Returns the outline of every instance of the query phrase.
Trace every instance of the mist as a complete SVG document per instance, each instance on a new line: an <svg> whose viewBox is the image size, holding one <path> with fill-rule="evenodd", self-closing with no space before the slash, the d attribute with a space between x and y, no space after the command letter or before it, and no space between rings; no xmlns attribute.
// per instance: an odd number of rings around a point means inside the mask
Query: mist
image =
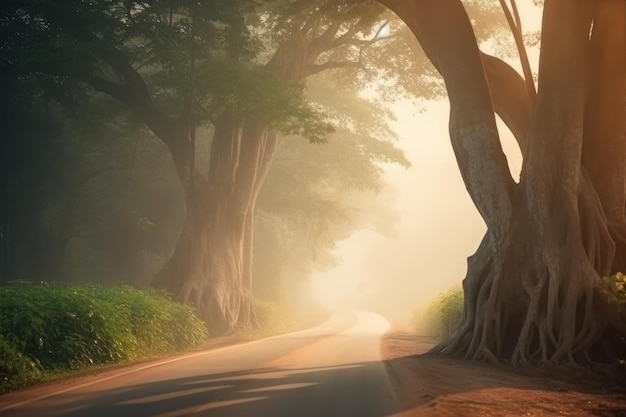
<svg viewBox="0 0 626 417"><path fill-rule="evenodd" d="M404 150L412 165L409 169L388 164L384 169L392 204L389 208L397 217L398 222L394 236L384 236L371 230L357 230L348 238L338 243L335 253L342 261L340 266L330 271L316 273L311 280L312 296L327 306L342 305L368 309L378 312L395 321L408 322L439 294L460 284L466 273L467 259L477 248L486 230L485 225L469 196L461 178L448 137L447 127L449 106L445 100L426 102L423 111L408 102L398 103L393 107L398 119L393 125L400 139L398 146ZM512 135L500 121L498 125L513 177L518 179L521 166L521 156Z"/></svg>
<svg viewBox="0 0 626 417"><path fill-rule="evenodd" d="M327 306L342 305L368 309L381 313L393 321L407 323L418 317L438 295L461 284L466 273L467 258L475 252L486 230L486 226L464 186L450 142L448 132L449 104L446 97L437 100L399 101L391 106L397 120L391 123L399 138L398 144L413 165L408 169L395 165L383 166L388 187L385 192L392 202L389 208L398 218L395 236L383 236L371 230L357 230L348 238L338 243L334 253L341 259L340 266L330 271L317 271L311 279L312 297ZM513 179L518 180L522 162L521 154L512 134L498 116L498 129ZM524 2L519 10L527 31L539 30L542 10ZM527 48L532 68L538 68L539 47ZM490 40L480 46L488 54L503 46ZM515 53L504 60L521 72L521 66Z"/></svg>
<svg viewBox="0 0 626 417"><path fill-rule="evenodd" d="M269 162L266 169L243 170L242 153L212 154L216 143L230 141L235 150L244 140L224 134L223 125L196 114L198 124L189 128L195 143L182 160L172 154L170 145L186 135L166 136L178 129L155 131L131 109L106 94L78 97L72 114L61 99L53 105L25 100L18 107L6 103L16 114L10 149L21 156L6 172L14 178L29 177L30 186L16 186L6 198L8 211L22 214L2 228L13 232L15 239L5 239L1 282L19 278L58 281L123 282L140 287L161 287L184 303L200 305L223 301L219 288L230 288L231 296L251 305L253 301L287 303L294 307L349 305L378 312L392 319L403 321L441 292L459 285L465 274L467 257L475 251L486 228L464 187L448 137L448 104L441 84L414 37L401 22L385 13L361 38L390 37L389 43L380 42L373 53L363 50L368 76L353 68L317 73L294 80L268 81L269 55L286 53L271 41L250 60L250 67L264 65L266 71L234 73L230 67L207 67L192 76L205 77L208 72L213 83L197 85L198 93L216 113L229 118L216 103L238 97L243 115L254 108L256 118L267 118L259 129L229 119L227 124L243 138L245 129L255 135L264 155L249 163L251 167ZM29 136L27 116L36 110L42 113L39 154L38 171L28 172L22 137ZM160 102L163 119L174 120L180 110L170 106L184 96L183 81ZM519 175L519 153L507 129L500 126L514 179ZM245 189L250 194L240 208L246 215L226 221L223 213L234 216L232 196ZM487 27L498 27L503 19L497 8L490 12L472 6L475 13L486 13ZM218 318L228 331L238 325L238 310L224 306L227 317ZM484 32L484 48L505 48L508 42ZM185 299L191 295L195 274L207 289L199 299ZM348 45L334 52L347 61L355 58ZM201 187L206 206L189 204ZM272 33L272 22L257 22L259 29ZM231 173L239 171L242 179L236 188ZM198 171L191 182L186 173L187 168ZM30 257L45 259L34 269ZM23 81L15 80L16 98ZM161 60L178 51L166 49ZM199 225L187 227L197 218L205 219ZM250 80L256 81L258 89L250 89ZM518 66L513 52L509 63ZM42 122L58 126L48 130ZM230 86L222 92L221 80ZM180 47L194 43L187 39Z"/></svg>

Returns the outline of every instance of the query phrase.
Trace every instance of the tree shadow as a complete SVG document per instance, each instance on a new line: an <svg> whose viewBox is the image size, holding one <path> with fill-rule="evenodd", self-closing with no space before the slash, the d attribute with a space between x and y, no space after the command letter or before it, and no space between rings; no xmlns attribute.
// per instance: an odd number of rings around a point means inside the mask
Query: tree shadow
<svg viewBox="0 0 626 417"><path fill-rule="evenodd" d="M560 365L537 367L523 367L504 364L497 365L434 354L421 354L395 358L386 362L391 377L396 383L409 381L410 390L404 392L403 409L424 409L439 406L443 409L466 409L461 415L484 416L479 412L471 411L474 406L476 410L490 410L489 416L539 415L544 416L563 413L567 415L580 416L626 417L626 374L621 370L611 370L610 374L578 366ZM425 412L425 416L433 415Z"/></svg>
<svg viewBox="0 0 626 417"><path fill-rule="evenodd" d="M256 417L318 417L322 416L361 417L384 417L411 410L422 410L420 415L429 415L429 407L435 407L439 399L462 393L473 396L486 389L503 387L530 391L539 389L555 392L579 391L587 392L592 385L577 384L572 381L553 380L540 373L529 374L511 367L498 367L456 359L426 355L401 357L382 362L377 361L345 364L331 367L295 368L284 367L263 368L246 371L210 373L155 382L140 382L134 385L115 387L100 392L96 399L92 394L97 385L84 394L73 391L28 404L18 410L8 410L6 416L125 417L231 416ZM620 409L609 405L590 404L586 410L590 415L605 416L624 416ZM399 371L413 373L410 389L400 395L397 385L408 382Z"/></svg>
<svg viewBox="0 0 626 417"><path fill-rule="evenodd" d="M40 402L28 404L20 408L19 414L6 414L16 416L115 417L133 416L140 417L209 416L213 417L234 416L350 416L377 417L388 415L393 409L393 397L386 380L380 381L381 361L328 367L291 369L285 368L270 368L241 372L228 372L194 376L155 382L142 383L102 391L96 399L89 394L68 393L62 394L63 404L53 411L50 403Z"/></svg>

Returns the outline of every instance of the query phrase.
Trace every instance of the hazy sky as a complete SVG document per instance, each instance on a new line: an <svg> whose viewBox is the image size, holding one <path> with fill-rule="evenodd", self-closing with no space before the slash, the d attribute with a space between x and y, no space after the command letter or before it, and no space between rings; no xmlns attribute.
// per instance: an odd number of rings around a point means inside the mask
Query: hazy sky
<svg viewBox="0 0 626 417"><path fill-rule="evenodd" d="M474 253L486 229L463 184L451 147L448 134L448 118L449 106L447 100L426 103L426 111L422 112L412 104L401 101L394 106L398 121L394 125L400 139L399 144L414 166L407 170L397 166L385 167L386 177L396 195L394 210L399 216L398 234L390 239L369 230L358 231L337 246L336 253L344 262L332 271L315 274L311 284L313 292L323 302L330 304L348 304L377 309L394 318L409 318L412 308L427 302L439 293L460 284L465 275L467 257ZM500 123L504 151L507 155L514 179L518 179L521 160L517 146L508 130ZM541 11L530 4L530 0L518 0L525 31L539 30ZM531 60L536 63L538 51L531 51ZM519 61L510 61L517 69Z"/></svg>

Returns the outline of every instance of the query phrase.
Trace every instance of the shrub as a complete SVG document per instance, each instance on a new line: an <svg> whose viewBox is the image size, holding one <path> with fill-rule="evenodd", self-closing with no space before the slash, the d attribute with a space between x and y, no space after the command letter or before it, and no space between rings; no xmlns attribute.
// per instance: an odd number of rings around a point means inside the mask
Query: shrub
<svg viewBox="0 0 626 417"><path fill-rule="evenodd" d="M22 354L14 347L10 345L0 332L0 393L4 392L11 388L27 385L33 381L37 381L41 374L41 369L37 364Z"/></svg>
<svg viewBox="0 0 626 417"><path fill-rule="evenodd" d="M626 275L620 272L614 274L606 277L603 277L603 281L606 285L605 292L608 299L613 301L619 304L626 304Z"/></svg>
<svg viewBox="0 0 626 417"><path fill-rule="evenodd" d="M444 339L452 334L460 324L463 317L464 307L464 298L462 289L460 286L438 295L436 299L431 302L423 315L418 315L414 316L414 324L424 329L430 334L439 338Z"/></svg>
<svg viewBox="0 0 626 417"><path fill-rule="evenodd" d="M0 287L0 370L0 392L7 389L7 384L2 385L2 381L20 379L23 375L36 376L42 371L77 370L91 366L155 356L199 346L207 337L206 328L191 307L173 302L165 293L139 290L128 286L66 285L35 284L24 281L16 281Z"/></svg>

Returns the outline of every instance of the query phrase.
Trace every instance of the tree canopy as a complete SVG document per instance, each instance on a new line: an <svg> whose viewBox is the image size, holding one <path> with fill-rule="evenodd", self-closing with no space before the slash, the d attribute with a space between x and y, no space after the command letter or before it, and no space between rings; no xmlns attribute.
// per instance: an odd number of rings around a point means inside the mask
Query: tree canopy
<svg viewBox="0 0 626 417"><path fill-rule="evenodd" d="M251 300L253 230L256 201L277 148L279 135L300 135L313 142L323 142L347 117L338 110L305 98L305 78L327 71L355 70L362 89L377 77L371 74L377 54L364 55L365 50L381 43L392 44L395 39L382 39L376 31L385 25L380 16L385 10L374 3L352 4L336 1L321 2L309 8L296 7L290 2L259 2L247 1L202 3L186 2L92 2L68 1L52 5L38 1L25 3L9 1L2 4L2 65L2 79L30 83L46 82L39 92L57 91L77 105L95 101L96 93L104 93L133 111L134 122L141 122L168 148L184 193L185 218L173 252L152 284L176 293L180 301L194 303L214 333L230 331L237 324L255 320ZM353 129L342 129L352 138L356 160L367 161L360 178L353 178L348 186L361 188L378 181L377 160L405 162L400 152L387 142L385 128L355 120ZM145 212L127 206L122 209L127 218L114 235L138 223L149 226L152 222ZM117 108L108 113L101 111L95 124L121 123L126 116ZM124 245L118 245L117 259L122 258ZM106 144L98 152L112 149ZM116 205L103 211L114 212ZM211 149L202 155L199 149Z"/></svg>

